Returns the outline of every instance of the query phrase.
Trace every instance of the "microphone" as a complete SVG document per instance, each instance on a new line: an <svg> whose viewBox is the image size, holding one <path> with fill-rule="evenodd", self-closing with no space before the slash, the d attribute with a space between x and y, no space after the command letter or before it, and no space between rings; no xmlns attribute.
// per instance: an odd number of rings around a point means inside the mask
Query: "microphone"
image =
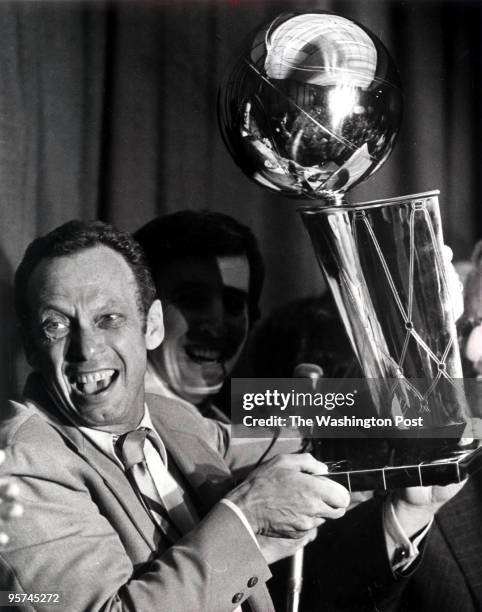
<svg viewBox="0 0 482 612"><path fill-rule="evenodd" d="M300 548L291 558L290 569L287 592L287 612L298 612L302 588L303 574L304 548ZM318 382L324 375L323 370L319 365L311 363L300 363L294 368L293 375L294 378L307 378L311 380L312 389L315 390Z"/></svg>
<svg viewBox="0 0 482 612"><path fill-rule="evenodd" d="M319 379L324 376L324 372L321 366L317 364L311 363L300 363L294 368L293 373L293 378L307 378L311 380L312 384L312 389L315 390Z"/></svg>

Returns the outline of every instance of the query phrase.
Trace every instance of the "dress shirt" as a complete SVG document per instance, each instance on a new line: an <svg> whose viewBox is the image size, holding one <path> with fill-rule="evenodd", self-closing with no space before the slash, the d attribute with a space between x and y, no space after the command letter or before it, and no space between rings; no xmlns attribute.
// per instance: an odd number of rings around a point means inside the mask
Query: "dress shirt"
<svg viewBox="0 0 482 612"><path fill-rule="evenodd" d="M419 555L419 547L426 536L433 522L433 518L415 537L409 538L399 521L397 516L389 494L383 506L383 523L387 547L390 540L395 546L395 557L391 560L392 570L398 572L402 572L408 569Z"/></svg>
<svg viewBox="0 0 482 612"><path fill-rule="evenodd" d="M182 516L174 522L185 525L191 523L191 527L200 520L191 502L184 495L182 507L179 503L179 486L177 482L168 471L168 459L164 444L153 426L147 405L145 405L144 415L137 428L144 427L152 431L159 445L157 449L147 437L144 449L148 469L156 488L153 492L154 499L163 504L169 514L173 514L173 509L177 508L173 515L180 512ZM85 427L78 428L103 452L124 469L122 462L115 451L115 444L119 436L111 433ZM226 499L221 499L220 502L227 506L236 514L258 546L258 542L252 528L244 514L236 504Z"/></svg>
<svg viewBox="0 0 482 612"><path fill-rule="evenodd" d="M153 487L149 494L154 500L164 506L178 528L185 534L200 520L192 504L168 470L168 459L165 447L160 437L153 426L147 406L145 406L144 415L137 428L147 428L152 432L157 443L157 448L150 439L146 438L144 445L144 451L147 469L152 479ZM124 469L122 462L114 450L118 435L80 426L81 431L101 450Z"/></svg>

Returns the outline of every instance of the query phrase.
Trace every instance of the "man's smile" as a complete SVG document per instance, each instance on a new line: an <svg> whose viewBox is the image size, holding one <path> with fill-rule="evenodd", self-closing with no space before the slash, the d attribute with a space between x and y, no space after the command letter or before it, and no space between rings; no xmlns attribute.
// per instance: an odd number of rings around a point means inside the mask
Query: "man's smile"
<svg viewBox="0 0 482 612"><path fill-rule="evenodd" d="M184 349L188 357L193 361L200 364L208 362L221 362L225 360L224 351L215 348L202 346L198 345L186 345Z"/></svg>
<svg viewBox="0 0 482 612"><path fill-rule="evenodd" d="M100 369L100 370L85 372L69 373L67 376L69 383L73 391L78 395L87 396L97 395L110 388L117 378L118 376L118 371L114 369Z"/></svg>

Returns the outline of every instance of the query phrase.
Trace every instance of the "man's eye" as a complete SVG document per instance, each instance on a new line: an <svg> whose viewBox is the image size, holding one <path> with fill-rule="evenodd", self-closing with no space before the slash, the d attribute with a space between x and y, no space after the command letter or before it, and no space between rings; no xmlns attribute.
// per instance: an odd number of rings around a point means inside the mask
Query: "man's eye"
<svg viewBox="0 0 482 612"><path fill-rule="evenodd" d="M104 329L110 329L120 327L124 322L125 318L119 314L114 313L101 316L98 321L98 326Z"/></svg>
<svg viewBox="0 0 482 612"><path fill-rule="evenodd" d="M42 330L44 334L48 337L52 339L59 339L65 337L69 332L69 327L68 323L60 321L54 320L47 320L42 323Z"/></svg>

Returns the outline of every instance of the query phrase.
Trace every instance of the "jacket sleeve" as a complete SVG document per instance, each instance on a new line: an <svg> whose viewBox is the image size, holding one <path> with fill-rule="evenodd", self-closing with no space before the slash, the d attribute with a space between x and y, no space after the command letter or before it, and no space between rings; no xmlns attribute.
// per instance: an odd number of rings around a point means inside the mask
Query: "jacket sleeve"
<svg viewBox="0 0 482 612"><path fill-rule="evenodd" d="M396 610L406 588L419 566L423 556L423 548L418 558L403 575L392 571L386 550L382 513L383 498L377 497L358 505L347 513L343 518L326 522L319 530L319 534L316 540L306 548L305 556L304 601L321 601L327 610L348 611L380 610L387 611Z"/></svg>
<svg viewBox="0 0 482 612"><path fill-rule="evenodd" d="M43 607L25 605L24 610L68 610L72 612L121 611L212 612L232 610L252 595L264 596L264 584L270 576L269 570L256 544L234 512L222 504L217 504L195 529L166 551L151 551L142 562L133 563L111 521L107 519L95 497L95 490L75 472L75 467L62 465L65 458L56 454L56 448L39 449L23 442L6 447L7 459L1 467L3 475L13 475L20 486L24 515L8 524L10 542L0 555L0 589L26 593L59 593L60 604Z"/></svg>

